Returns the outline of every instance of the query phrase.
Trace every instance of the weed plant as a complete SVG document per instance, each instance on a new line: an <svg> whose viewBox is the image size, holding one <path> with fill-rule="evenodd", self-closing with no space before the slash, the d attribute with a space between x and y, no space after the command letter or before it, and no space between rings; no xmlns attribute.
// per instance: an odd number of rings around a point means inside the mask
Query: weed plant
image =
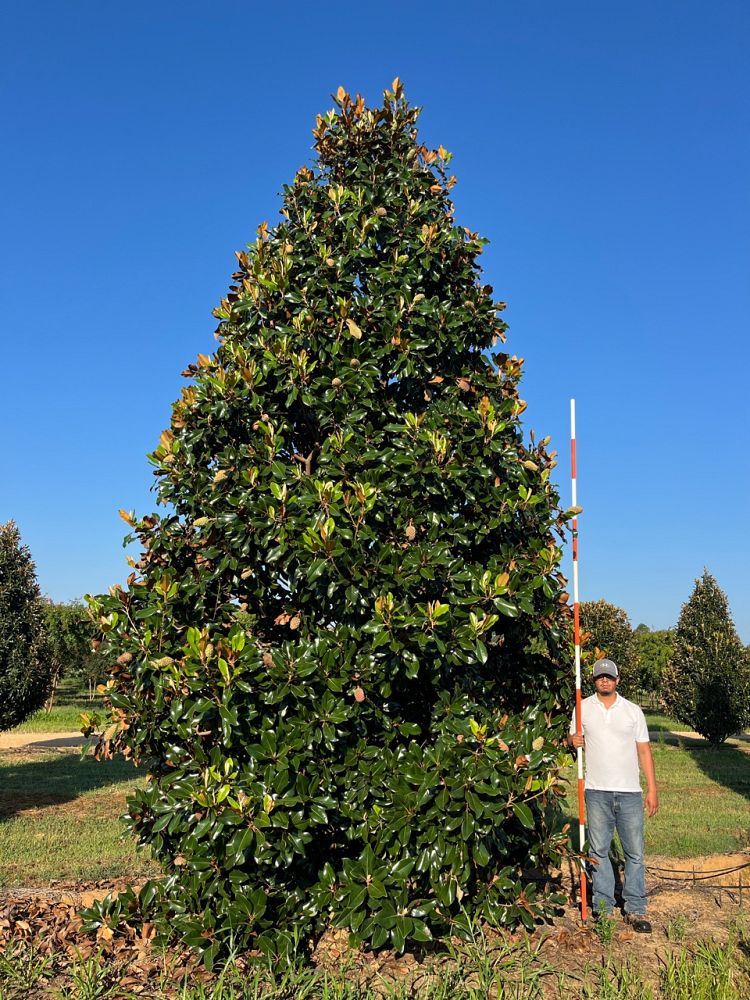
<svg viewBox="0 0 750 1000"><path fill-rule="evenodd" d="M686 919L684 914L680 913L667 924L665 931L667 938L670 942L678 943L682 943L685 939L687 928Z"/></svg>
<svg viewBox="0 0 750 1000"><path fill-rule="evenodd" d="M51 958L39 955L35 947L18 942L9 944L0 953L0 1000L14 1000L28 997L33 991L44 984L51 974Z"/></svg>
<svg viewBox="0 0 750 1000"><path fill-rule="evenodd" d="M593 928L594 932L604 947L610 947L614 938L615 931L617 924L617 920L607 912L605 904L601 903L598 912L595 916L593 923Z"/></svg>
<svg viewBox="0 0 750 1000"><path fill-rule="evenodd" d="M649 982L635 959L621 964L610 956L600 968L585 968L579 977L556 972L540 958L538 944L492 938L476 930L467 942L451 946L450 953L441 964L416 966L414 981L392 982L375 974L365 983L344 966L333 972L295 965L282 970L269 963L246 969L230 962L219 976L207 984L186 976L178 987L165 969L159 983L141 985L132 991L119 985L114 969L100 955L78 959L64 972L26 943L13 945L0 954L0 1000L110 1000L134 1000L147 994L153 1000L279 1000L574 1000L748 1000L747 930L744 921L734 927L728 943L701 942L665 959L658 983Z"/></svg>

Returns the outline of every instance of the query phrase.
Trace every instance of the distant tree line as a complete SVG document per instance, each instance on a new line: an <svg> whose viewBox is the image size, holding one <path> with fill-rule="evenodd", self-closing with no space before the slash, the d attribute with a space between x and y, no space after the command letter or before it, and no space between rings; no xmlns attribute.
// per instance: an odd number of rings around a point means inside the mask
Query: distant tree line
<svg viewBox="0 0 750 1000"><path fill-rule="evenodd" d="M89 699L93 700L97 686L105 676L104 661L91 647L94 638L93 625L86 606L78 601L58 603L43 599L43 610L48 641L49 656L52 669L50 690L45 707L51 710L59 684L63 677L73 678L87 691Z"/></svg>
<svg viewBox="0 0 750 1000"><path fill-rule="evenodd" d="M12 520L0 526L0 730L12 729L44 706L51 709L62 676L76 676L87 687L91 698L103 674L101 659L92 651L92 626L85 607L80 602L54 603L41 597L35 567L28 547L22 544L18 528Z"/></svg>
<svg viewBox="0 0 750 1000"><path fill-rule="evenodd" d="M711 574L705 570L682 609L675 629L653 630L641 623L633 631L627 613L622 609L602 599L581 604L582 661L590 666L601 656L608 656L618 664L622 675L622 692L634 700L657 705L679 722L717 745L750 724L750 647L744 647L736 631L726 597Z"/></svg>

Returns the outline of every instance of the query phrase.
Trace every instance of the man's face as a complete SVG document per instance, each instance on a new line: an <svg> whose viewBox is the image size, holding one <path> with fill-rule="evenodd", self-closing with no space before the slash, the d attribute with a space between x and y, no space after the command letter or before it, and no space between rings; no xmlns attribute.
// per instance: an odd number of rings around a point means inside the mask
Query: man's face
<svg viewBox="0 0 750 1000"><path fill-rule="evenodd" d="M619 678L615 678L608 675L601 675L594 679L595 690L598 694L605 695L609 695L615 692L619 683Z"/></svg>

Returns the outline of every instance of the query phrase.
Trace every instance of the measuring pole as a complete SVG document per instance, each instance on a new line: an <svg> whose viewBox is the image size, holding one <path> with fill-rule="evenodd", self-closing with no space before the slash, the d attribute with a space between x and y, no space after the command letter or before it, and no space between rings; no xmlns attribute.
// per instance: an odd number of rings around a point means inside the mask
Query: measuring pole
<svg viewBox="0 0 750 1000"><path fill-rule="evenodd" d="M581 666L580 643L579 594L578 585L578 527L576 513L572 520L573 587L574 636L575 652L575 724L577 736L582 734L581 708ZM579 830L579 849L583 853L585 839L585 810L582 748L578 747L577 752ZM571 462L572 506L577 507L576 431L575 408L575 399L570 401L571 439ZM580 873L580 893L581 919L585 922L587 918L586 881L584 866L582 861Z"/></svg>

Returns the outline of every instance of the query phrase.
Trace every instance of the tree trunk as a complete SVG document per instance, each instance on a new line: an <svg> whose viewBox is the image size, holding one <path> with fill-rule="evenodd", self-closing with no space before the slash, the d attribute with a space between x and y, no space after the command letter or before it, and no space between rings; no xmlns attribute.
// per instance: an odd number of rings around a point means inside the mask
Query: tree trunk
<svg viewBox="0 0 750 1000"><path fill-rule="evenodd" d="M54 704L54 700L61 676L61 665L57 662L54 668L50 690L45 706L48 715L51 711Z"/></svg>

